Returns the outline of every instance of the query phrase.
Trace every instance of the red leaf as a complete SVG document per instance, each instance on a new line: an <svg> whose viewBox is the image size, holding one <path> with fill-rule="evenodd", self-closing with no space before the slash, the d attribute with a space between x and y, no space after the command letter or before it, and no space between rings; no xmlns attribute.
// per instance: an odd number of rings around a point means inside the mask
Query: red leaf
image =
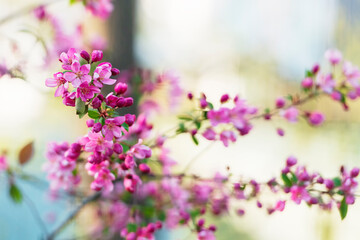
<svg viewBox="0 0 360 240"><path fill-rule="evenodd" d="M33 154L33 142L31 142L29 143L22 148L19 153L19 162L22 166L23 165L28 162L31 158Z"/></svg>

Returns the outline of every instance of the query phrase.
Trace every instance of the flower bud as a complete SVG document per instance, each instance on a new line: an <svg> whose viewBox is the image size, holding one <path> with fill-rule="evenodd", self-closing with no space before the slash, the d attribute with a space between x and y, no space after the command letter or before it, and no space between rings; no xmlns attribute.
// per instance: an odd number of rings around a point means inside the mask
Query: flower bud
<svg viewBox="0 0 360 240"><path fill-rule="evenodd" d="M277 97L275 104L277 108L283 108L285 106L286 102L286 101L283 97L279 97L278 99Z"/></svg>
<svg viewBox="0 0 360 240"><path fill-rule="evenodd" d="M123 152L123 148L121 144L116 143L113 145L113 149L115 153L120 154Z"/></svg>
<svg viewBox="0 0 360 240"><path fill-rule="evenodd" d="M334 186L334 184L333 180L329 179L326 179L324 182L325 185L327 189L331 190Z"/></svg>
<svg viewBox="0 0 360 240"><path fill-rule="evenodd" d="M119 99L118 97L111 94L110 94L106 97L106 101L107 105L108 105L113 108L117 106L117 102Z"/></svg>
<svg viewBox="0 0 360 240"><path fill-rule="evenodd" d="M312 125L314 126L318 126L320 125L324 122L325 118L323 114L319 112L314 112L310 113L310 114L308 118L308 122Z"/></svg>
<svg viewBox="0 0 360 240"><path fill-rule="evenodd" d="M197 226L201 228L202 227L204 226L205 222L206 221L202 218L198 220L197 225Z"/></svg>
<svg viewBox="0 0 360 240"><path fill-rule="evenodd" d="M297 159L293 156L291 156L287 158L286 163L287 167L291 167L295 165L296 165L297 161Z"/></svg>
<svg viewBox="0 0 360 240"><path fill-rule="evenodd" d="M150 172L150 168L147 164L143 163L142 163L140 164L139 165L139 169L142 173L147 174Z"/></svg>
<svg viewBox="0 0 360 240"><path fill-rule="evenodd" d="M131 114L126 114L125 117L125 123L128 124L129 127L133 125L135 121L135 117L136 119L135 115Z"/></svg>
<svg viewBox="0 0 360 240"><path fill-rule="evenodd" d="M89 126L89 128L94 126L94 120L93 119L88 119L86 122L88 128Z"/></svg>
<svg viewBox="0 0 360 240"><path fill-rule="evenodd" d="M283 129L279 128L277 128L277 134L282 137L282 135L283 137L285 133Z"/></svg>
<svg viewBox="0 0 360 240"><path fill-rule="evenodd" d="M359 174L360 169L356 167L352 169L350 174L352 178L354 178L358 176Z"/></svg>
<svg viewBox="0 0 360 240"><path fill-rule="evenodd" d="M312 78L309 77L305 78L303 81L302 79L301 85L304 89L308 89L312 88L313 84L313 82Z"/></svg>
<svg viewBox="0 0 360 240"><path fill-rule="evenodd" d="M223 103L227 102L229 99L229 95L227 94L225 94L221 96L220 102Z"/></svg>
<svg viewBox="0 0 360 240"><path fill-rule="evenodd" d="M128 107L132 105L133 105L133 98L129 97L124 99L125 100L124 107Z"/></svg>
<svg viewBox="0 0 360 240"><path fill-rule="evenodd" d="M111 70L112 76L118 76L116 75L120 74L120 70L116 68L112 68Z"/></svg>
<svg viewBox="0 0 360 240"><path fill-rule="evenodd" d="M116 94L120 95L118 94L122 94L126 92L128 87L128 85L126 83L120 82L116 84L114 89L116 93Z"/></svg>
<svg viewBox="0 0 360 240"><path fill-rule="evenodd" d="M93 131L96 133L100 132L102 128L102 124L98 122L99 123L95 123L93 127Z"/></svg>
<svg viewBox="0 0 360 240"><path fill-rule="evenodd" d="M88 52L84 50L82 50L80 54L80 56L84 59L89 63L90 61L90 56Z"/></svg>
<svg viewBox="0 0 360 240"><path fill-rule="evenodd" d="M317 74L319 72L320 68L319 64L315 64L312 69L312 73L315 74Z"/></svg>
<svg viewBox="0 0 360 240"><path fill-rule="evenodd" d="M191 100L193 99L193 95L190 91L187 95L187 97L190 101Z"/></svg>
<svg viewBox="0 0 360 240"><path fill-rule="evenodd" d="M94 50L91 55L91 62L94 62L92 63L96 62L101 61L103 57L103 52L100 50Z"/></svg>
<svg viewBox="0 0 360 240"><path fill-rule="evenodd" d="M97 97L93 99L92 103L92 107L95 109L97 109L101 107L102 101Z"/></svg>
<svg viewBox="0 0 360 240"><path fill-rule="evenodd" d="M116 104L118 108L119 107L120 108L125 106L125 99L123 97L119 97L119 98Z"/></svg>

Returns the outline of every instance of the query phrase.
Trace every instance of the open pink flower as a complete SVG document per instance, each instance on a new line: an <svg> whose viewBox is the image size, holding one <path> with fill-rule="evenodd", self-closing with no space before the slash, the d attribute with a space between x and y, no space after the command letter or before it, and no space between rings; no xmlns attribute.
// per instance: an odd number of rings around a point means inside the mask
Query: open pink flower
<svg viewBox="0 0 360 240"><path fill-rule="evenodd" d="M342 54L339 50L335 49L330 49L325 52L325 58L333 65L335 65L339 63L342 59Z"/></svg>
<svg viewBox="0 0 360 240"><path fill-rule="evenodd" d="M76 97L78 98L80 97L82 101L86 102L88 99L92 99L95 95L96 93L100 93L100 89L94 86L91 86L87 83L89 82L82 82L78 89L77 87Z"/></svg>
<svg viewBox="0 0 360 240"><path fill-rule="evenodd" d="M112 118L105 120L105 124L102 129L102 133L104 134L106 140L111 140L114 138L112 137L118 138L122 136L122 132L121 123L122 125L125 121L125 117L124 116L120 116L118 117Z"/></svg>
<svg viewBox="0 0 360 240"><path fill-rule="evenodd" d="M280 112L280 115L286 119L290 122L295 123L293 122L297 122L299 113L298 109L294 107L291 107L285 110Z"/></svg>
<svg viewBox="0 0 360 240"><path fill-rule="evenodd" d="M90 64L79 65L81 64L77 61L74 61L71 65L71 72L66 72L64 73L64 77L67 81L71 82L74 87L78 87L83 83L85 82L90 83L91 79L91 76L89 75L88 74L90 70Z"/></svg>
<svg viewBox="0 0 360 240"><path fill-rule="evenodd" d="M113 181L115 180L115 176L114 175L110 170L105 168L101 168L94 176L95 179L94 180L91 184L91 189L96 190L94 191L99 191L102 189L103 189L105 193L111 192L114 188Z"/></svg>
<svg viewBox="0 0 360 240"><path fill-rule="evenodd" d="M331 74L325 74L327 75L322 74L318 74L317 77L316 81L318 85L324 92L330 94L332 93L334 88L336 84L336 83Z"/></svg>
<svg viewBox="0 0 360 240"><path fill-rule="evenodd" d="M134 145L133 145L129 151L129 153L131 153L138 159L143 159L151 157L152 151L151 153L151 149L148 146L144 145L142 145L142 141L143 140L139 139L138 143Z"/></svg>
<svg viewBox="0 0 360 240"><path fill-rule="evenodd" d="M108 18L113 10L113 5L111 2L111 0L89 0L87 1L86 2L86 9L88 9L92 14L93 15L101 18L104 19Z"/></svg>
<svg viewBox="0 0 360 240"><path fill-rule="evenodd" d="M229 143L229 139L231 142L235 142L236 140L236 136L234 132L232 131L227 130L223 131L220 135L220 139L223 143L225 147L228 147Z"/></svg>
<svg viewBox="0 0 360 240"><path fill-rule="evenodd" d="M71 66L74 61L78 61L79 59L79 54L77 53L75 48L70 48L67 53L63 52L60 55L59 61L63 63L62 68L65 70L71 70Z"/></svg>
<svg viewBox="0 0 360 240"><path fill-rule="evenodd" d="M109 148L112 148L113 144L112 141L107 141L100 132L98 133L89 132L87 137L85 138L87 139L83 139L85 143L85 151L89 152L93 152L95 151L100 152L104 151Z"/></svg>
<svg viewBox="0 0 360 240"><path fill-rule="evenodd" d="M45 84L48 87L57 87L57 88L55 92L55 97L57 97L62 96L64 92L68 89L68 82L64 79L63 74L64 73L59 72L54 74L54 78L50 78L46 79Z"/></svg>
<svg viewBox="0 0 360 240"><path fill-rule="evenodd" d="M93 81L94 85L98 87L102 87L103 85L104 84L109 85L113 85L116 81L116 79L110 79L111 75L112 77L112 73L111 71L112 67L110 63L106 62L99 64L96 68L93 75Z"/></svg>

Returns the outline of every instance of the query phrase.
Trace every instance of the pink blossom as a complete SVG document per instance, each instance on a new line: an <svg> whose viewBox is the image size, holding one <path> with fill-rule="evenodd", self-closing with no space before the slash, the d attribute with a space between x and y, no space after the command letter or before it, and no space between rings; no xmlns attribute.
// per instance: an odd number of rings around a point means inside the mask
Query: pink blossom
<svg viewBox="0 0 360 240"><path fill-rule="evenodd" d="M0 171L4 171L8 169L8 166L7 161L5 156L0 156Z"/></svg>
<svg viewBox="0 0 360 240"><path fill-rule="evenodd" d="M313 86L313 79L309 77L305 78L303 81L302 79L301 85L303 88L308 89L312 88Z"/></svg>
<svg viewBox="0 0 360 240"><path fill-rule="evenodd" d="M335 49L330 49L325 52L325 58L333 65L335 65L339 63L342 59L342 54L339 50Z"/></svg>
<svg viewBox="0 0 360 240"><path fill-rule="evenodd" d="M216 240L216 238L213 232L213 231L208 230L204 229L206 230L202 230L198 233L197 238L197 240Z"/></svg>
<svg viewBox="0 0 360 240"><path fill-rule="evenodd" d="M335 86L336 85L335 80L334 80L332 75L330 74L325 75L323 74L319 74L316 79L317 83L324 92L330 94L332 93Z"/></svg>
<svg viewBox="0 0 360 240"><path fill-rule="evenodd" d="M292 186L290 190L291 194L291 200L293 200L296 204L300 204L302 200L307 201L311 200L310 199L310 196L308 192L307 192L305 187L304 186L300 186L294 185L296 186Z"/></svg>
<svg viewBox="0 0 360 240"><path fill-rule="evenodd" d="M308 121L311 125L318 126L322 124L324 122L325 118L323 114L319 112L314 112L310 113L310 114L308 118Z"/></svg>
<svg viewBox="0 0 360 240"><path fill-rule="evenodd" d="M88 74L90 70L90 64L86 64L82 65L77 61L73 61L73 62L71 65L71 70L70 72L66 72L64 73L64 77L67 81L71 82L74 87L78 87L83 83L90 83L91 79L91 76L89 75Z"/></svg>
<svg viewBox="0 0 360 240"><path fill-rule="evenodd" d="M113 10L113 5L111 2L111 0L89 0L87 1L86 2L86 9L87 9L95 16L104 19L108 18Z"/></svg>
<svg viewBox="0 0 360 240"><path fill-rule="evenodd" d="M111 142L113 141L107 141L103 136L101 133L97 133L89 132L87 137L84 139L83 139L85 143L85 151L89 152L93 152L95 151L100 152L104 151L109 148L112 148L113 143Z"/></svg>
<svg viewBox="0 0 360 240"><path fill-rule="evenodd" d="M136 175L130 174L129 174L125 176L124 181L124 186L125 188L128 192L133 193L135 192L138 180Z"/></svg>
<svg viewBox="0 0 360 240"><path fill-rule="evenodd" d="M346 77L347 81L354 87L359 87L360 83L359 82L360 76L360 72L358 68L359 67L354 66L351 62L346 61L343 65L343 72Z"/></svg>
<svg viewBox="0 0 360 240"><path fill-rule="evenodd" d="M229 140L232 142L236 142L236 136L234 132L232 131L226 130L222 132L221 131L220 138L220 139L223 143L225 147L228 147L229 143L228 144Z"/></svg>
<svg viewBox="0 0 360 240"><path fill-rule="evenodd" d="M211 125L215 127L216 126L219 124L224 123L229 123L230 121L230 112L228 108L221 108L217 110L210 110L207 115L207 116L210 121Z"/></svg>
<svg viewBox="0 0 360 240"><path fill-rule="evenodd" d="M70 48L67 53L63 52L60 54L60 58L59 61L63 63L62 68L65 70L71 70L71 65L72 67L73 62L78 62L79 60L79 55L76 50L75 48Z"/></svg>
<svg viewBox="0 0 360 240"><path fill-rule="evenodd" d="M58 97L63 95L64 93L68 88L68 82L64 79L63 74L64 73L59 72L54 74L54 78L50 78L46 79L45 84L48 87L57 87L57 88L55 92L55 97Z"/></svg>
<svg viewBox="0 0 360 240"><path fill-rule="evenodd" d="M66 106L70 106L74 107L75 105L76 96L76 92L68 93L70 92L65 91L63 94L63 102Z"/></svg>
<svg viewBox="0 0 360 240"><path fill-rule="evenodd" d="M137 159L143 159L151 157L151 150L148 146L144 145L142 145L142 141L143 140L139 139L138 143L134 145L133 145L129 151L129 153L133 154Z"/></svg>
<svg viewBox="0 0 360 240"><path fill-rule="evenodd" d="M110 79L111 75L112 77L112 73L111 71L112 67L110 63L106 62L99 64L96 68L93 75L93 81L94 85L100 88L103 87L103 84L109 85L113 85L116 81L116 79Z"/></svg>
<svg viewBox="0 0 360 240"><path fill-rule="evenodd" d="M291 107L287 109L280 112L280 115L286 119L290 122L295 123L293 122L297 122L299 113L298 109L294 107Z"/></svg>
<svg viewBox="0 0 360 240"><path fill-rule="evenodd" d="M207 128L203 134L204 137L209 140L215 140L216 138L216 132L211 128Z"/></svg>
<svg viewBox="0 0 360 240"><path fill-rule="evenodd" d="M96 190L94 191L99 191L102 189L103 189L105 193L110 192L113 190L114 186L112 181L116 180L114 174L111 173L109 169L103 168L102 168L97 172L96 172L94 176L94 180L91 184L91 189Z"/></svg>
<svg viewBox="0 0 360 240"><path fill-rule="evenodd" d="M121 124L123 124L125 121L125 117L123 116L118 116L118 117L106 119L105 121L105 125L102 128L102 132L104 135L105 139L109 141L113 139L114 137L117 138L121 137L122 133L122 129Z"/></svg>
<svg viewBox="0 0 360 240"><path fill-rule="evenodd" d="M100 89L94 86L91 86L87 83L89 82L83 82L77 89L76 93L76 97L78 98L80 97L82 101L86 102L87 100L92 99L95 95L96 93L100 93Z"/></svg>
<svg viewBox="0 0 360 240"><path fill-rule="evenodd" d="M275 104L277 108L283 108L285 106L286 102L285 98L281 97L279 97L276 99L276 103Z"/></svg>
<svg viewBox="0 0 360 240"><path fill-rule="evenodd" d="M286 201L283 201L279 200L278 202L277 200L276 206L275 204L274 210L279 211L283 211L285 207Z"/></svg>

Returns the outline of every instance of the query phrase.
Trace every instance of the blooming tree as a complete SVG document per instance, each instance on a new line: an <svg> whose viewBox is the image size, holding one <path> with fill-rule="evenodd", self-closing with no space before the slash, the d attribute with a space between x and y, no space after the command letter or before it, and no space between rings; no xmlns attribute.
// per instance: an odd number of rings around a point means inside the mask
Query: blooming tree
<svg viewBox="0 0 360 240"><path fill-rule="evenodd" d="M293 124L304 118L311 126L319 127L324 123L325 117L321 110L306 109L302 104L320 98L327 98L340 104L347 111L348 101L355 100L360 96L360 72L357 67L342 58L342 54L336 49L328 50L324 55L331 67L329 73L316 63L306 74L297 93L275 99L271 109L252 106L239 96L221 95L217 103L208 101L205 94L186 93L180 86L178 76L172 72L154 74L146 70L120 71L104 59L102 50L85 51L77 46L58 45L60 40L54 40L53 52L48 54L50 60L56 53L62 69L45 80L45 85L55 89L55 97L61 98L64 105L71 107L80 118L87 116L88 132L74 142L48 143L44 167L52 194L63 192L81 199L80 204L54 231L47 234L46 239L54 239L80 211L86 205L95 201L99 220L91 233L94 238L100 238L104 235L120 237L127 240L155 239L155 232L162 228L171 229L186 225L201 240L215 240L216 226L204 219L205 212L220 217L232 210L240 216L245 215L247 203L254 201L259 209L270 214L284 211L287 204L304 202L325 211L337 209L342 219L346 217L349 205L355 204L359 167L347 168L341 165L338 176L324 176L320 173L308 171L293 155L288 157L278 175L264 182L253 179L236 178L239 174L229 170L227 175L216 173L210 178L204 178L184 171L178 172L172 169L178 163L172 156L166 140L181 135L189 135L188 139L198 145L200 141L220 142L226 147L252 132L255 121L275 121L276 115ZM167 91L170 106L174 107L179 103L182 95L187 94L187 101L193 102L193 109L185 114L179 113L177 125L172 131L160 134L154 132L152 118L158 112L167 110L157 102L154 94L160 89ZM16 202L22 202L22 194L16 183L18 177L24 177L25 173L10 166L7 162L7 156L4 152L0 157L0 170L8 176L10 197ZM110 0L85 0L85 6L92 14L101 18L107 18L113 9ZM60 26L46 10L45 6L41 5L33 10L38 21L48 21L55 26ZM22 150L19 157L21 165L31 158L32 146L27 144ZM263 192L270 192L277 201L267 201L263 196ZM138 107L138 114L131 114L127 109L135 103ZM105 85L112 86L112 91L105 95L103 90ZM286 133L279 127L276 131L281 138ZM84 193L80 190L79 185L84 185L90 190ZM61 28L56 28L55 39L61 35ZM4 66L3 74L12 74L11 70ZM244 208L233 208L239 202L243 203ZM89 176L92 182L87 182Z"/></svg>

